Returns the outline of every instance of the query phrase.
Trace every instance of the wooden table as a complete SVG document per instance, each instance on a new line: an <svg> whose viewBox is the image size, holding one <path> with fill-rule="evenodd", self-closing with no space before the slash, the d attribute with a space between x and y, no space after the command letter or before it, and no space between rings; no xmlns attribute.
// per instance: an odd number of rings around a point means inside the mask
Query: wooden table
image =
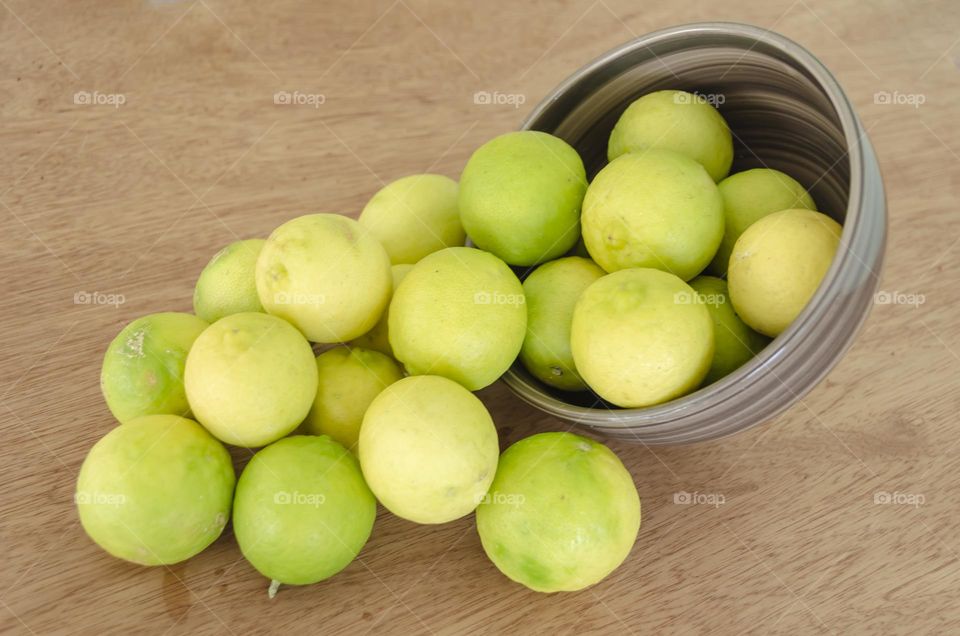
<svg viewBox="0 0 960 636"><path fill-rule="evenodd" d="M0 510L0 633L260 633L273 629L299 633L580 633L956 633L960 628L960 493L960 321L957 310L960 63L960 4L950 0L915 2L792 1L635 3L627 0L447 3L412 0L236 3L219 0L125 2L0 0L0 149L0 267L2 272ZM109 558L82 533L72 501L75 477L87 449L114 425L99 393L98 374L103 349L123 324L140 315L165 310L190 311L194 279L213 251L238 237L264 236L284 220L306 212L333 211L354 216L381 184L407 173L434 171L456 177L473 149L491 137L516 127L533 103L580 65L632 36L672 24L708 19L744 21L775 29L807 46L836 73L865 122L880 157L889 197L890 239L883 288L924 302L876 306L859 341L826 381L777 421L727 440L692 447L650 448L611 442L633 474L644 502L644 523L629 561L604 582L579 594L539 595L508 581L485 559L471 517L439 527L416 526L380 512L373 537L357 561L332 580L266 597L266 581L243 560L230 533L198 557L170 568L145 569ZM526 406L499 384L482 392L506 442L567 426ZM723 496L719 506L674 504L675 492ZM475 105L476 91L497 91L525 104ZM923 104L877 104L877 91L923 96ZM281 90L296 104L274 104Z"/></svg>

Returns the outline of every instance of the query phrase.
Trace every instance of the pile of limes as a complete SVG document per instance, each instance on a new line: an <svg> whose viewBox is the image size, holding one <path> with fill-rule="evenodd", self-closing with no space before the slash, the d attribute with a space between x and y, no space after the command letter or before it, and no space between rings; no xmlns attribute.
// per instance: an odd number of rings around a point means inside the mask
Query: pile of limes
<svg viewBox="0 0 960 636"><path fill-rule="evenodd" d="M108 407L120 423L89 452L79 474L76 497L82 524L90 537L113 556L146 565L170 564L189 558L215 541L230 520L244 557L276 587L318 582L342 570L359 554L372 531L378 502L397 516L423 524L447 523L475 511L478 532L488 557L508 577L538 591L573 591L601 581L627 557L640 528L640 501L630 474L608 447L566 432L541 433L515 443L501 455L495 422L474 392L492 384L518 359L534 376L560 391L590 391L620 407L643 407L672 399L729 374L790 324L816 289L837 248L839 225L818 212L803 187L784 173L762 168L727 177L734 154L730 131L715 108L688 92L660 91L640 98L626 109L610 136L609 161L590 184L578 153L560 138L532 130L505 134L480 147L470 158L458 183L439 175L415 175L396 180L374 195L357 220L330 213L292 218L264 239L237 241L214 256L196 281L193 314L170 312L146 316L129 323L109 345L100 380ZM226 444L257 450L237 480Z"/></svg>

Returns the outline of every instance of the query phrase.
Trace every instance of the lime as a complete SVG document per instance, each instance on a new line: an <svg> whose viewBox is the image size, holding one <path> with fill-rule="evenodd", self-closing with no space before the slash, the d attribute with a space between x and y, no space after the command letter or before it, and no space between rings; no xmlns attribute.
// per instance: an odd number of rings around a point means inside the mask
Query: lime
<svg viewBox="0 0 960 636"><path fill-rule="evenodd" d="M386 252L361 224L350 218L333 214L315 214L296 218L278 227L269 237L257 262L256 281L260 301L269 313L289 321L311 341L323 343L344 342L366 333L377 323L389 300L391 285L390 262Z"/></svg>
<svg viewBox="0 0 960 636"><path fill-rule="evenodd" d="M428 254L447 247L464 245L465 233L460 221L458 206L458 183L445 176L434 174L418 174L401 178L385 186L374 195L364 208L358 220L378 239L390 257L392 264L414 264Z"/></svg>
<svg viewBox="0 0 960 636"><path fill-rule="evenodd" d="M443 377L424 375L405 378L389 386L375 398L367 411L360 431L359 456L364 476L379 501L397 516L419 523L430 524L447 522L469 514L480 502L494 477L499 450L497 432L489 413L478 398L456 383Z"/></svg>
<svg viewBox="0 0 960 636"><path fill-rule="evenodd" d="M229 519L235 476L230 456L224 447L196 422L174 415L149 415L134 419L112 430L90 450L80 470L75 498L82 526L93 541L113 556L142 565L165 565L180 562L202 551L220 535Z"/></svg>
<svg viewBox="0 0 960 636"><path fill-rule="evenodd" d="M732 135L725 120L704 96L673 90L664 90L646 94L635 101L623 112L610 135L607 158L611 161L628 152L642 153L653 148L671 150L683 154L700 163L715 182L724 178L729 172L733 157Z"/></svg>
<svg viewBox="0 0 960 636"><path fill-rule="evenodd" d="M709 267L710 271L719 276L726 276L730 255L737 240L748 227L761 218L776 211L798 208L816 210L814 202L802 185L784 173L773 169L761 168L744 171L730 176L718 184L724 205L725 229L723 239L717 252Z"/></svg>
<svg viewBox="0 0 960 636"><path fill-rule="evenodd" d="M477 246L492 253L510 264L529 266L561 256L576 243L579 233L579 215L587 183L583 163L575 150L561 139L539 131L520 131L501 135L481 146L470 158L462 174L460 184L459 205L464 228Z"/></svg>
<svg viewBox="0 0 960 636"><path fill-rule="evenodd" d="M431 254L418 263L398 287L391 302L389 318L389 340L396 357L411 375L436 374L455 380L470 390L477 390L493 383L507 370L520 351L526 328L526 310L524 293L520 281L505 263L491 254L473 248L453 247Z"/></svg>
<svg viewBox="0 0 960 636"><path fill-rule="evenodd" d="M709 276L700 276L688 283L695 293L690 302L699 302L705 305L710 314L714 327L715 353L709 370L703 382L704 385L711 384L732 372L749 360L769 343L769 339L748 327L736 314L729 300L726 282L721 279Z"/></svg>
<svg viewBox="0 0 960 636"><path fill-rule="evenodd" d="M645 407L673 399L697 388L710 367L714 352L713 324L708 309L702 304L690 301L694 294L691 287L675 276L658 270L639 268L624 270L605 276L589 286L582 294L574 310L571 334L571 346L577 370L592 389L607 401L622 407Z"/></svg>
<svg viewBox="0 0 960 636"><path fill-rule="evenodd" d="M609 272L632 267L644 267L665 270L687 281L700 273L713 257L722 239L724 228L722 199L717 187L703 168L688 157L665 150L650 150L640 154L626 154L615 159L599 172L589 187L583 206L583 235L588 251L597 264Z"/></svg>
<svg viewBox="0 0 960 636"><path fill-rule="evenodd" d="M376 514L376 501L363 479L356 458L342 446L326 436L293 436L280 440L257 452L247 465L238 480L234 505L233 521L236 538L244 557L262 574L272 580L270 591L272 597L279 584L303 585L318 582L339 572L355 559L371 534Z"/></svg>
<svg viewBox="0 0 960 636"><path fill-rule="evenodd" d="M538 434L515 443L502 454L491 489L476 513L477 528L485 552L497 568L512 580L540 592L576 591L597 583L607 576L625 560L637 537L641 520L640 500L631 476L614 453L602 444L571 433L552 432Z"/></svg>
<svg viewBox="0 0 960 636"><path fill-rule="evenodd" d="M265 241L261 239L235 241L219 251L203 269L196 283L193 300L194 311L199 317L211 323L227 315L244 312L264 312L258 296L255 279L255 269L257 260Z"/></svg>
<svg viewBox="0 0 960 636"><path fill-rule="evenodd" d="M195 340L209 324L190 313L166 312L144 316L126 325L110 344L103 359L101 374L101 389L110 411L118 421L125 422L142 415L161 414L189 415L190 411L184 387L184 365L189 351Z"/></svg>
<svg viewBox="0 0 960 636"><path fill-rule="evenodd" d="M233 445L249 447L263 446L291 432L304 418L312 405L317 389L317 367L310 345L294 327L282 319L264 313L240 313L225 317L212 325L198 337L186 361L185 384L188 400L198 421L219 439Z"/></svg>
<svg viewBox="0 0 960 636"><path fill-rule="evenodd" d="M403 377L402 370L394 360L379 352L360 348L337 347L320 354L316 359L318 374L318 385L312 408L303 423L303 432L315 435L328 435L339 443L350 449L356 446L364 414L372 400L385 388Z"/></svg>
<svg viewBox="0 0 960 636"><path fill-rule="evenodd" d="M388 305L376 325L365 334L351 341L351 345L375 350L393 357L393 351L389 342L388 331L389 309ZM392 282L392 290L395 291L403 279L413 268L413 264L400 264L391 266Z"/></svg>
<svg viewBox="0 0 960 636"><path fill-rule="evenodd" d="M592 283L603 276L605 272L589 259L571 256L546 263L540 266L525 279L523 286L527 304L528 319L525 339L520 354L520 360L530 373L546 384L567 391L585 390L586 386L576 370L570 346L570 330L574 307L582 292Z"/></svg>
<svg viewBox="0 0 960 636"><path fill-rule="evenodd" d="M783 332L800 313L813 295L830 266L839 245L842 228L836 221L821 213L804 209L789 209L767 215L749 227L736 242L730 261L728 276L730 297L735 311L746 324L763 334L774 337Z"/></svg>

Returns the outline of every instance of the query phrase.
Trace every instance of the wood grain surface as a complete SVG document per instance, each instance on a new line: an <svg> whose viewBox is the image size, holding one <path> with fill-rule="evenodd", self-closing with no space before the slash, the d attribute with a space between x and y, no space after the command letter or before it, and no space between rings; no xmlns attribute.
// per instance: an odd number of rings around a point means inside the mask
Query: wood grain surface
<svg viewBox="0 0 960 636"><path fill-rule="evenodd" d="M933 634L960 632L960 375L958 298L960 163L960 4L954 1L771 0L742 2L583 0L448 2L417 0L332 0L321 2L0 0L0 274L0 352L0 546L0 634L404 633ZM193 282L210 255L232 239L264 236L282 221L305 212L332 211L353 216L383 183L409 173L433 171L457 177L471 151L490 137L515 128L535 102L583 63L638 34L669 25L702 20L741 20L779 31L809 48L833 70L858 110L878 151L890 200L890 236L883 288L902 301L876 306L858 342L824 382L777 421L726 440L690 447L656 448L610 443L633 474L645 505L639 539L626 563L603 583L576 594L539 595L506 580L483 555L472 517L437 527L417 526L380 511L372 539L355 562L332 580L266 597L266 582L242 559L230 531L200 556L173 567L141 568L108 557L82 533L71 496L84 453L114 424L99 392L101 354L122 325L140 315L165 310L190 311ZM517 400L499 383L481 392L507 444L535 432L568 428ZM496 91L524 104L476 105L476 91ZM680 491L712 496L716 506L673 503ZM922 104L875 102L879 90ZM274 104L277 91L288 91L299 104ZM250 452L234 451L240 465Z"/></svg>

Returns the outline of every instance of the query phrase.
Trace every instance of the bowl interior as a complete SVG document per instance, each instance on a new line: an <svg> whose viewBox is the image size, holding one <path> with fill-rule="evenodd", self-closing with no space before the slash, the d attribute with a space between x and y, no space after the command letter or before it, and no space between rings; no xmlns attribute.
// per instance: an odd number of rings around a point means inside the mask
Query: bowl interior
<svg viewBox="0 0 960 636"><path fill-rule="evenodd" d="M606 163L607 140L616 121L631 102L649 92L665 89L678 89L699 95L717 107L732 129L735 155L731 173L759 167L776 168L797 179L812 195L819 209L844 224L850 194L851 174L847 138L830 94L780 37L758 37L759 29L704 28L691 25L690 30L676 29L638 39L603 56L573 75L533 111L523 128L548 132L564 139L581 154L590 180ZM572 406L627 413L637 409L619 409L589 392L572 393L556 390L536 380L517 361L505 377L507 383ZM710 391L709 385L694 393ZM767 349L778 346L776 339Z"/></svg>

